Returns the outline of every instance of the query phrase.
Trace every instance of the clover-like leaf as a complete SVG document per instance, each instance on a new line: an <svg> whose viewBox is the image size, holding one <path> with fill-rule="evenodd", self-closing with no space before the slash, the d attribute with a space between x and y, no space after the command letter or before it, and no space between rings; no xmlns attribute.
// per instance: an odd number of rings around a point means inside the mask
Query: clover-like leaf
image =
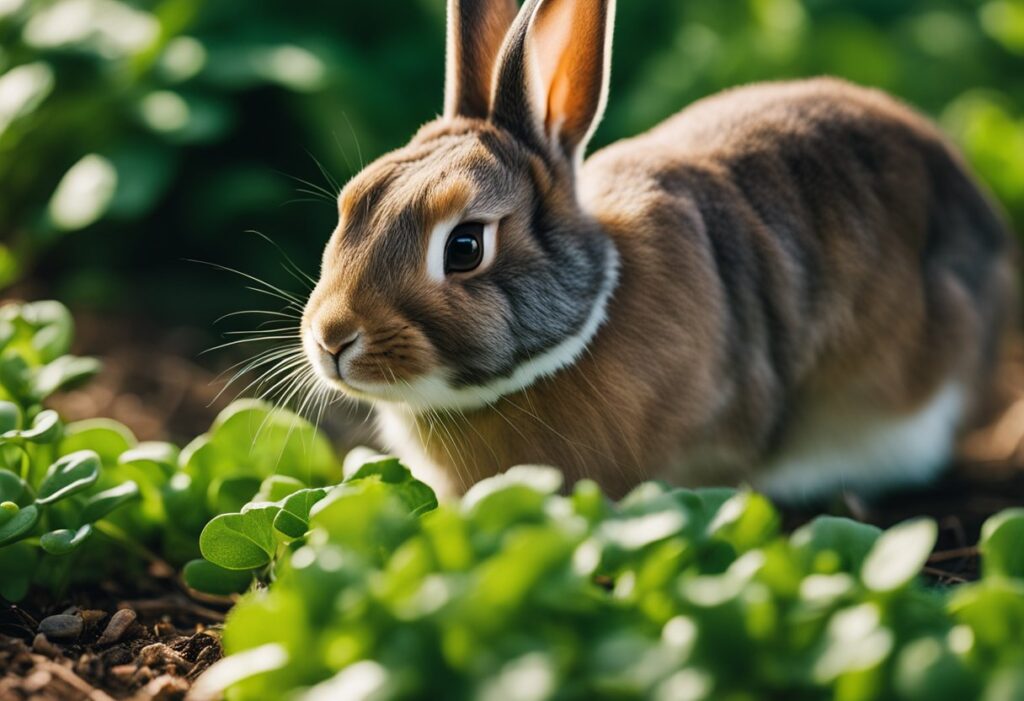
<svg viewBox="0 0 1024 701"><path fill-rule="evenodd" d="M35 525L39 516L38 508L34 505L29 505L10 515L6 521L0 527L0 547L16 541L28 534Z"/></svg>
<svg viewBox="0 0 1024 701"><path fill-rule="evenodd" d="M866 557L861 572L862 581L870 589L882 592L892 591L903 587L918 575L931 553L937 538L938 530L935 522L929 519L914 519L897 525L882 534L878 539Z"/></svg>
<svg viewBox="0 0 1024 701"><path fill-rule="evenodd" d="M90 496L84 505L81 514L81 520L85 523L92 523L103 518L111 512L124 505L140 499L142 495L137 484L130 480L121 484Z"/></svg>
<svg viewBox="0 0 1024 701"><path fill-rule="evenodd" d="M324 498L329 491L327 488L312 488L298 491L291 494L279 502L281 509L274 518L273 525L276 530L292 538L300 538L305 534L309 527L308 521L310 512L314 504Z"/></svg>
<svg viewBox="0 0 1024 701"><path fill-rule="evenodd" d="M988 519L983 526L979 545L982 553L982 565L985 576L994 575L1024 579L1024 508L1015 508L1006 510Z"/></svg>
<svg viewBox="0 0 1024 701"><path fill-rule="evenodd" d="M254 504L242 512L222 514L209 521L200 536L200 550L204 558L217 565L230 570L246 570L264 566L269 563L278 546L273 533L273 522L281 507L274 504Z"/></svg>
<svg viewBox="0 0 1024 701"><path fill-rule="evenodd" d="M85 524L76 530L66 529L59 529L45 533L40 538L40 546L47 552L54 555L62 555L70 553L76 549L91 535L93 528L90 524Z"/></svg>
<svg viewBox="0 0 1024 701"><path fill-rule="evenodd" d="M183 577L185 582L189 587L205 593L221 596L226 596L245 591L253 581L253 574L251 570L233 570L224 568L206 560L196 559L187 563L183 570Z"/></svg>
<svg viewBox="0 0 1024 701"><path fill-rule="evenodd" d="M43 505L52 503L88 488L98 479L100 472L100 460L98 455L90 450L81 450L62 457L50 467L38 491L36 503Z"/></svg>

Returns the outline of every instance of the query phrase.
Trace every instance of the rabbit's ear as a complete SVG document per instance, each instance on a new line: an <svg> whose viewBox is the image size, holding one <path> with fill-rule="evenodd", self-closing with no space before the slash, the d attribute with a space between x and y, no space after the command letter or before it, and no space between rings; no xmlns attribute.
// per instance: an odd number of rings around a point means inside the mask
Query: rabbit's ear
<svg viewBox="0 0 1024 701"><path fill-rule="evenodd" d="M508 30L515 18L518 8L516 0L448 0L445 103L444 112L447 117L461 116L479 118L486 118L489 112L491 90L496 59Z"/></svg>
<svg viewBox="0 0 1024 701"><path fill-rule="evenodd" d="M507 37L497 67L491 113L492 120L530 142L556 151L568 157L574 165L581 158L590 137L600 120L607 98L615 0L529 0L521 11Z"/></svg>

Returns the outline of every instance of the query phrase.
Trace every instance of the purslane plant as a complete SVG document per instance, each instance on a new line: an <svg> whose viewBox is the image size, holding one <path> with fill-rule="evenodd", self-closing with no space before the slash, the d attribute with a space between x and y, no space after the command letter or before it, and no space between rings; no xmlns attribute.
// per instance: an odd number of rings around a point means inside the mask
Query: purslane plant
<svg viewBox="0 0 1024 701"><path fill-rule="evenodd" d="M898 701L902 699L1011 701L1024 695L1024 510L1011 510L988 520L983 533L984 576L979 582L948 589L924 586L917 578L934 545L938 528L928 519L909 521L886 531L841 518L822 517L788 536L779 531L779 514L765 498L747 491L674 489L656 482L642 485L616 505L606 500L594 483L580 482L569 496L560 495L561 474L550 468L522 467L476 485L460 502L426 510L402 497L402 486L383 480L353 480L311 506L307 535L278 550L275 582L245 596L229 616L223 637L228 656L200 681L199 692L227 691L227 699L579 699L752 700L770 698Z"/></svg>
<svg viewBox="0 0 1024 701"><path fill-rule="evenodd" d="M109 575L114 564L126 570L156 557L179 566L200 554L198 537L209 520L223 512L237 511L255 496L264 477L300 485L324 485L341 480L341 467L326 439L296 415L253 401L237 401L220 414L209 431L182 450L163 442L139 443L126 426L108 419L93 419L65 424L54 410L44 408L43 401L54 392L87 379L100 369L96 360L68 355L73 333L72 317L65 307L54 301L0 306L0 597L9 601L21 600L33 584L61 593L71 582ZM114 546L122 551L120 557L108 557Z"/></svg>

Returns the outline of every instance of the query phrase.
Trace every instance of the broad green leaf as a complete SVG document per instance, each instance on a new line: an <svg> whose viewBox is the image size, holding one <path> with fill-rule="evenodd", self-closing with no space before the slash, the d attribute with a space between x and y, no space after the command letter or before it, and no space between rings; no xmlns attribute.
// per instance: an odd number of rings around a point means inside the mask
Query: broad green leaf
<svg viewBox="0 0 1024 701"><path fill-rule="evenodd" d="M132 465L148 471L161 472L168 479L176 472L179 454L178 448L173 444L157 441L148 441L139 444L121 453L118 458L118 465Z"/></svg>
<svg viewBox="0 0 1024 701"><path fill-rule="evenodd" d="M918 639L906 645L900 653L896 661L895 684L904 699L927 699L931 701L960 701L977 698L979 690L975 679L959 657L951 651L945 638L936 636Z"/></svg>
<svg viewBox="0 0 1024 701"><path fill-rule="evenodd" d="M37 329L32 337L32 346L38 352L41 363L47 363L69 352L74 332L73 318L69 310L60 302L49 300L26 303L21 306L20 313L23 319Z"/></svg>
<svg viewBox="0 0 1024 701"><path fill-rule="evenodd" d="M210 509L214 514L238 512L255 496L259 489L260 481L255 477L243 475L234 476L214 479L209 486L207 501Z"/></svg>
<svg viewBox="0 0 1024 701"><path fill-rule="evenodd" d="M185 469L202 489L212 479L245 476L260 481L274 474L287 475L315 485L327 481L336 482L341 476L341 468L327 439L306 420L292 413L255 400L241 400L233 403L218 415L208 435L192 443L180 456Z"/></svg>
<svg viewBox="0 0 1024 701"><path fill-rule="evenodd" d="M276 502L281 500L291 494L303 489L306 485L302 481L295 478L284 475L273 475L263 480L257 493L253 498L254 501L269 501Z"/></svg>
<svg viewBox="0 0 1024 701"><path fill-rule="evenodd" d="M720 506L707 529L708 533L731 544L737 551L741 553L760 546L776 536L780 526L780 516L767 498L759 494L744 491L736 494Z"/></svg>
<svg viewBox="0 0 1024 701"><path fill-rule="evenodd" d="M85 523L92 523L103 518L119 507L140 499L141 495L138 485L133 481L128 481L119 485L92 495L86 501L81 512L81 520Z"/></svg>
<svg viewBox="0 0 1024 701"><path fill-rule="evenodd" d="M36 399L33 395L31 384L33 375L32 370L27 362L19 353L12 349L6 349L0 357L0 384L13 397L25 403Z"/></svg>
<svg viewBox="0 0 1024 701"><path fill-rule="evenodd" d="M36 500L36 504L47 505L88 488L99 478L100 470L100 458L95 452L88 450L82 450L62 457L49 468L43 481L39 488Z"/></svg>
<svg viewBox="0 0 1024 701"><path fill-rule="evenodd" d="M122 455L136 445L136 439L127 427L115 420L99 418L73 422L66 425L58 450L63 455L87 449L97 453L105 466L111 466L117 463Z"/></svg>
<svg viewBox="0 0 1024 701"><path fill-rule="evenodd" d="M63 555L71 552L79 547L91 534L93 530L91 524L84 524L76 530L60 529L44 533L40 538L40 545L47 552L53 555Z"/></svg>
<svg viewBox="0 0 1024 701"><path fill-rule="evenodd" d="M1003 576L1024 579L1024 508L1015 508L1006 510L988 519L983 526L979 545L981 550L984 576Z"/></svg>
<svg viewBox="0 0 1024 701"><path fill-rule="evenodd" d="M19 505L24 505L32 500L29 487L19 476L14 473L7 470L0 469L0 501L9 501Z"/></svg>
<svg viewBox="0 0 1024 701"><path fill-rule="evenodd" d="M892 591L904 587L920 573L934 547L938 534L936 523L929 519L916 519L904 522L884 532L878 539L866 557L861 572L862 581L870 589L882 592Z"/></svg>
<svg viewBox="0 0 1024 701"><path fill-rule="evenodd" d="M7 521L0 526L0 546L4 546L20 539L28 534L35 525L39 515L38 508L34 505L30 505L23 508L20 508L18 512L9 517Z"/></svg>
<svg viewBox="0 0 1024 701"><path fill-rule="evenodd" d="M81 382L97 374L101 369L101 364L97 359L72 356L61 356L40 369L32 381L33 396L40 400L52 394L58 390L66 388Z"/></svg>
<svg viewBox="0 0 1024 701"><path fill-rule="evenodd" d="M192 588L212 595L225 596L243 592L249 587L253 580L253 573L249 570L229 570L202 559L197 559L187 563L183 570L183 576L187 585Z"/></svg>
<svg viewBox="0 0 1024 701"><path fill-rule="evenodd" d="M268 563L278 547L273 532L273 521L280 507L269 504L257 504L240 513L230 513L217 516L206 525L200 536L200 549L204 558L217 565L230 570L246 570L264 566Z"/></svg>
<svg viewBox="0 0 1024 701"><path fill-rule="evenodd" d="M806 562L810 565L813 557L823 552L835 553L839 558L841 568L845 571L858 571L882 531L874 526L858 522L851 519L825 515L817 518L799 529L791 536L790 541L794 548L803 554Z"/></svg>
<svg viewBox="0 0 1024 701"><path fill-rule="evenodd" d="M4 400L0 400L0 435L17 430L20 425L21 419L21 411L15 403Z"/></svg>

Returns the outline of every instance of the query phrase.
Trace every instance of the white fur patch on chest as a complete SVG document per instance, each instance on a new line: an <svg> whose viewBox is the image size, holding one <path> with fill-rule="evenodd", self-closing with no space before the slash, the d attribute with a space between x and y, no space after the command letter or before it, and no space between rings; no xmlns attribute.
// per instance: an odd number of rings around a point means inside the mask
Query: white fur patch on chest
<svg viewBox="0 0 1024 701"><path fill-rule="evenodd" d="M811 499L844 489L870 493L894 486L919 484L929 481L948 463L953 451L956 434L963 417L965 402L964 388L958 383L950 382L934 395L932 399L914 414L894 417L852 418L843 414L823 411L797 429L796 437L780 457L762 469L752 483L755 488L784 503Z"/></svg>

